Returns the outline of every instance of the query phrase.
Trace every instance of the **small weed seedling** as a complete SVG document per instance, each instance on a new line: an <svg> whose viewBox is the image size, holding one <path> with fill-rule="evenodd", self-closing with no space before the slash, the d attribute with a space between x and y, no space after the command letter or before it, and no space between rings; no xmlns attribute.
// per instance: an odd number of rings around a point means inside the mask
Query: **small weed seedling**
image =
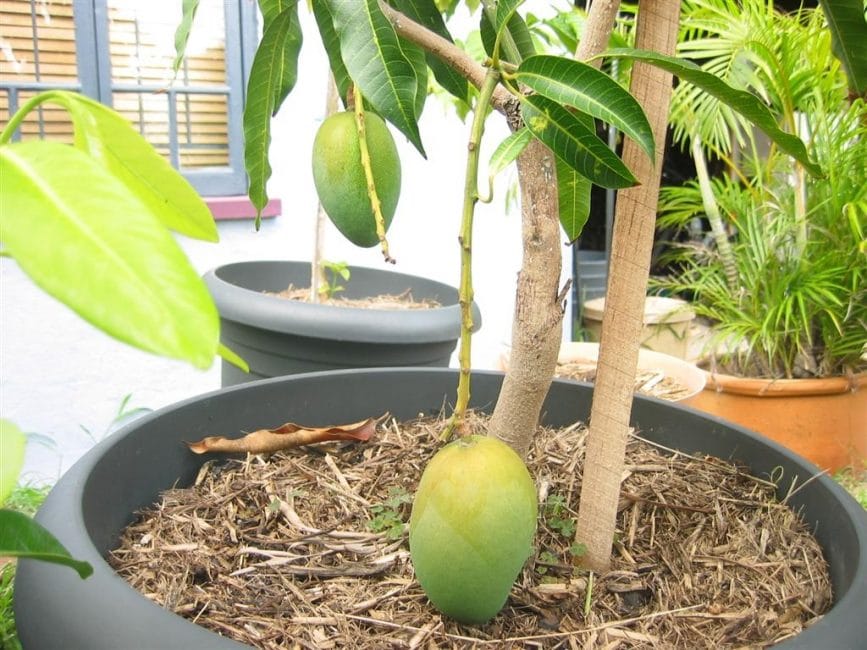
<svg viewBox="0 0 867 650"><path fill-rule="evenodd" d="M544 516L547 526L553 531L565 538L570 539L574 536L576 527L576 520L569 516L569 512L565 498L561 495L553 494L546 499L544 509Z"/></svg>
<svg viewBox="0 0 867 650"><path fill-rule="evenodd" d="M403 486L389 488L388 497L384 503L373 505L370 510L373 517L368 523L368 528L374 532L384 532L389 540L398 540L404 534L404 519L402 515L403 506L412 502L412 495L408 493Z"/></svg>
<svg viewBox="0 0 867 650"><path fill-rule="evenodd" d="M332 299L339 293L346 289L340 282L342 278L343 281L348 281L350 277L350 271L348 265L344 262L334 262L323 260L321 265L325 272L327 283L318 289L323 299L328 300Z"/></svg>

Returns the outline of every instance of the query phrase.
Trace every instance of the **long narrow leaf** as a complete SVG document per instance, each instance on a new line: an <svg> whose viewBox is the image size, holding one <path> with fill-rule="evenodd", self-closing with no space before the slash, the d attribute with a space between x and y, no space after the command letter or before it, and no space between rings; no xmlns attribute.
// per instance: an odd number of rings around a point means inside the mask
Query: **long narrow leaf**
<svg viewBox="0 0 867 650"><path fill-rule="evenodd" d="M706 72L690 61L650 51L631 49L616 49L605 52L603 56L641 61L659 67L700 88L707 93L718 99L747 119L760 129L785 152L795 158L814 176L822 176L823 172L819 166L811 160L804 144L799 138L780 129L771 113L758 97L748 92L733 88L714 75Z"/></svg>
<svg viewBox="0 0 867 650"><path fill-rule="evenodd" d="M176 76L185 57L186 49L194 20L201 0L183 0L182 5L182 19L177 28L175 34L175 47L176 55L173 64L173 70Z"/></svg>
<svg viewBox="0 0 867 650"><path fill-rule="evenodd" d="M580 111L613 125L633 139L653 161L654 155L654 143L653 132L642 108L631 94L607 74L578 61L547 55L537 55L524 60L519 67L516 76L517 80L539 93L557 102L575 107Z"/></svg>
<svg viewBox="0 0 867 650"><path fill-rule="evenodd" d="M520 154L531 140L533 136L531 131L525 127L511 134L498 145L491 157L489 163L489 177L492 181L494 177L515 161Z"/></svg>
<svg viewBox="0 0 867 650"><path fill-rule="evenodd" d="M342 58L350 75L374 110L390 122L404 134L424 157L424 153L417 122L417 103L418 81L413 65L405 56L396 32L379 7L378 0L329 0L334 26L340 39Z"/></svg>
<svg viewBox="0 0 867 650"><path fill-rule="evenodd" d="M93 573L93 568L89 563L73 559L68 551L49 531L22 513L9 510L0 510L0 556L38 559L42 561L68 566L76 571L83 580Z"/></svg>
<svg viewBox="0 0 867 650"><path fill-rule="evenodd" d="M268 153L271 139L270 124L275 107L275 100L278 94L277 89L283 81L285 43L293 22L298 20L294 8L288 8L272 20L264 34L255 55L251 69L247 92L247 101L244 112L245 156L245 165L250 181L248 193L251 201L259 214L267 203L266 185L272 171L268 159Z"/></svg>
<svg viewBox="0 0 867 650"><path fill-rule="evenodd" d="M633 174L609 147L596 134L584 121L557 103L539 95L532 95L524 99L522 106L522 113L526 124L534 134L567 164L594 183L604 187L617 189L632 186L637 182Z"/></svg>
<svg viewBox="0 0 867 650"><path fill-rule="evenodd" d="M322 42L328 58L332 75L335 81L339 96L344 103L350 89L351 79L342 58L339 37L335 29L331 9L327 0L312 0L312 8Z"/></svg>
<svg viewBox="0 0 867 650"><path fill-rule="evenodd" d="M592 187L591 181L578 173L570 166L559 158L555 161L558 184L558 196L559 218L569 243L574 243L581 234L590 214L590 199Z"/></svg>
<svg viewBox="0 0 867 650"><path fill-rule="evenodd" d="M198 367L210 367L218 346L219 318L204 283L175 240L143 202L82 151L53 141L29 141L0 147L0 174L5 188L0 197L0 242L35 283L100 329L122 341L159 355L186 360Z"/></svg>
<svg viewBox="0 0 867 650"><path fill-rule="evenodd" d="M160 219L167 228L191 237L208 241L218 241L218 235L213 216L201 197L185 178L179 174L127 120L108 107L80 94L66 91L49 91L43 95L44 102L58 103L68 111L73 122L75 144L119 180Z"/></svg>
<svg viewBox="0 0 867 650"><path fill-rule="evenodd" d="M834 53L840 60L848 75L850 87L857 96L867 99L867 20L863 0L819 0L826 17L831 32Z"/></svg>
<svg viewBox="0 0 867 650"><path fill-rule="evenodd" d="M454 42L452 37L448 30L442 15L433 0L394 0L393 4L403 13L416 22L450 42ZM464 103L468 105L468 83L465 77L456 72L452 67L444 63L437 57L431 54L426 54L426 60L437 81L445 90Z"/></svg>
<svg viewBox="0 0 867 650"><path fill-rule="evenodd" d="M298 15L297 0L259 0L259 5L263 18L263 33L268 30L272 22L279 18L286 11L292 12L293 18L290 23L289 30L283 42L282 56L279 62L280 68L274 78L272 115L276 115L285 99L294 87L297 80L297 73L298 59L303 41L303 36Z"/></svg>

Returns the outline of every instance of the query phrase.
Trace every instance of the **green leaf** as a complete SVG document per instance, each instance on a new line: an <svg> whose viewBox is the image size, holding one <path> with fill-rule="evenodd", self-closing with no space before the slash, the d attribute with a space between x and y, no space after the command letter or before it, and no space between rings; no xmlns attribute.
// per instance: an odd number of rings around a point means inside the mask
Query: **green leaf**
<svg viewBox="0 0 867 650"><path fill-rule="evenodd" d="M525 127L511 134L498 145L491 157L489 163L489 178L492 183L494 177L515 161L520 154L531 140L533 136L531 131Z"/></svg>
<svg viewBox="0 0 867 650"><path fill-rule="evenodd" d="M411 19L450 42L454 41L446 26L441 13L433 0L394 0L393 3L396 8ZM426 54L426 60L437 81L445 90L464 103L468 104L469 89L467 79L432 54Z"/></svg>
<svg viewBox="0 0 867 650"><path fill-rule="evenodd" d="M182 19L175 32L175 47L176 55L173 64L173 70L176 76L184 59L191 30L200 1L201 0L183 0L182 5Z"/></svg>
<svg viewBox="0 0 867 650"><path fill-rule="evenodd" d="M496 4L496 15L495 30L498 35L505 27L514 15L518 6L523 3L523 0L499 0Z"/></svg>
<svg viewBox="0 0 867 650"><path fill-rule="evenodd" d="M596 134L594 130L588 128L586 122L555 102L539 95L532 95L525 98L522 105L522 112L525 123L536 136L567 164L597 185L616 189L635 185L637 181L632 173L610 148Z"/></svg>
<svg viewBox="0 0 867 650"><path fill-rule="evenodd" d="M23 514L15 511L2 509L0 513L0 556L37 559L43 561L67 566L75 570L83 580L93 573L93 567L88 563L74 559L63 545L47 530L39 524Z"/></svg>
<svg viewBox="0 0 867 650"><path fill-rule="evenodd" d="M500 35L500 47L499 58L505 59L515 64L519 63L525 58L535 55L536 51L532 36L526 23L518 13L512 13L507 26ZM479 33L486 53L493 58L498 33L490 19L488 11L484 11L481 16Z"/></svg>
<svg viewBox="0 0 867 650"><path fill-rule="evenodd" d="M73 122L75 145L104 167L106 171L125 184L129 192L135 195L167 228L188 236L207 241L218 241L218 234L212 214L200 196L187 180L132 127L127 120L108 107L80 94L64 91L50 91L37 98L40 102L54 102L66 108Z"/></svg>
<svg viewBox="0 0 867 650"><path fill-rule="evenodd" d="M16 486L19 474L23 464L27 437L12 421L0 418L0 505L4 504L6 500Z"/></svg>
<svg viewBox="0 0 867 650"><path fill-rule="evenodd" d="M217 349L217 352L221 358L237 367L241 370L246 373L250 372L249 366L245 360L232 350L220 342Z"/></svg>
<svg viewBox="0 0 867 650"><path fill-rule="evenodd" d="M780 129L772 114L759 98L749 92L733 88L714 75L706 72L690 61L650 51L631 49L616 49L605 52L602 56L638 60L659 67L700 88L705 92L721 101L758 127L782 150L796 159L813 175L821 177L823 173L820 167L810 159L804 144L799 138Z"/></svg>
<svg viewBox="0 0 867 650"><path fill-rule="evenodd" d="M613 125L634 140L652 161L655 155L653 132L644 112L633 96L608 75L584 63L566 58L547 55L538 55L526 59L521 63L515 76L519 82L554 101L572 106L585 113Z"/></svg>
<svg viewBox="0 0 867 650"><path fill-rule="evenodd" d="M351 79L341 56L339 38L334 27L333 18L327 0L313 0L312 4L314 16L317 23L319 33L329 61L331 72L334 77L339 96L344 103L350 89Z"/></svg>
<svg viewBox="0 0 867 650"><path fill-rule="evenodd" d="M247 101L243 116L245 140L245 166L250 179L248 194L257 211L257 227L259 222L258 215L268 202L266 184L272 172L268 158L271 136L271 118L276 108L276 100L280 94L279 90L284 80L286 42L291 30L293 22L297 22L297 9L293 4L271 21L258 46L251 69L247 91Z"/></svg>
<svg viewBox="0 0 867 650"><path fill-rule="evenodd" d="M263 18L263 34L268 29L272 22L278 19L286 11L292 12L293 18L290 23L289 30L283 42L282 56L279 64L281 69L275 76L273 90L273 102L272 115L276 115L283 102L294 87L297 80L297 73L298 59L303 41L303 36L298 18L297 0L259 0L259 5Z"/></svg>
<svg viewBox="0 0 867 650"><path fill-rule="evenodd" d="M833 50L842 63L849 79L849 86L857 96L867 99L867 23L863 0L820 0L832 36Z"/></svg>
<svg viewBox="0 0 867 650"><path fill-rule="evenodd" d="M394 29L379 7L378 0L329 0L334 25L340 39L342 58L350 75L374 110L401 131L424 157L424 153L417 122L417 103L418 81L413 64L406 58L400 41Z"/></svg>
<svg viewBox="0 0 867 650"><path fill-rule="evenodd" d="M0 242L36 284L102 330L120 340L153 353L186 360L202 369L210 366L218 346L219 321L216 309L199 275L172 236L144 202L80 149L50 141L28 141L0 147L0 174L5 188L0 197Z"/></svg>
<svg viewBox="0 0 867 650"><path fill-rule="evenodd" d="M557 175L558 189L559 218L569 243L574 243L579 237L589 217L590 211L590 198L592 187L591 181L578 173L570 166L558 157L555 162Z"/></svg>

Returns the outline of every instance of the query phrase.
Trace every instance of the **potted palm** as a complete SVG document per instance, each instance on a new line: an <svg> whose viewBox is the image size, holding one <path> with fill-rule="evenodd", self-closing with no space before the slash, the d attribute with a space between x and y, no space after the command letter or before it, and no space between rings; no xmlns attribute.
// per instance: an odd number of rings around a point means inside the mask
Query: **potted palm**
<svg viewBox="0 0 867 650"><path fill-rule="evenodd" d="M703 0L686 3L680 51L767 100L780 127L805 138L810 156L825 170L822 176L806 174L803 165L768 142L727 107L682 86L674 94L672 115L676 140L692 152L699 173L697 181L663 189L660 226L684 229L699 221L707 225L695 240L676 248L670 260L673 273L656 281L660 288L691 299L696 312L712 325L705 390L693 405L775 438L828 470L863 465L867 456L867 378L864 355L867 342L867 165L867 107L862 96L851 94L845 70L834 55L831 36L821 9L802 9L790 14L767 10L764 1L732 3ZM714 178L707 175L707 158L722 160L725 172Z"/></svg>
<svg viewBox="0 0 867 650"><path fill-rule="evenodd" d="M230 429L254 426L279 414L299 419L350 418L388 403L399 416L440 408L446 393L457 384L456 408L446 430L459 429L468 406L493 406L489 432L523 457L544 409L557 421L554 406L565 407L566 420L590 413L587 460L578 515L578 538L587 548L581 559L593 571L605 571L610 563L625 441L631 421L660 435L669 445L746 460L759 473L777 466L800 477L813 471L803 460L734 426L657 402L642 402L630 419L655 208L671 70L737 103L746 98L671 56L679 17L679 2L644 0L639 13L638 50L614 54L637 59L632 85L637 101L646 103L649 121L624 90L591 67L567 58L534 56L516 1L487 4L482 29L491 56L486 68L451 44L435 3L400 3L416 20L381 3L332 1L313 2L336 77L361 88L367 100L415 142L419 137L414 120L420 88L427 87L425 52L434 53L480 88L469 140L460 297L462 313L461 371L384 371L325 373L267 380L197 398L131 425L95 450L53 492L41 515L76 553L95 563L99 588L86 593L41 565L23 563L17 580L16 610L26 643L40 647L77 645L115 647L145 642L166 647L231 647L230 643L158 608L119 580L102 557L135 508L154 499L156 491L179 480L192 481L200 465L175 444L183 436L206 432L218 421ZM477 193L478 144L489 105L505 114L516 129L499 153L517 162L521 181L524 228L524 264L519 280L510 369L504 376L473 375L470 368L472 215ZM621 194L596 386L593 392L575 384L559 384L546 405L559 346L563 293L559 285L560 216L570 237L575 234L576 206L589 188L588 176L597 183L630 188ZM866 528L862 513L824 476L804 484L795 496L824 538L838 600L823 620L802 634L803 645L853 645L861 640ZM262 2L266 20L261 48L270 61L295 61L300 43L290 36L298 5ZM562 104L613 120L629 135L622 162L587 137L587 121ZM285 89L285 66L268 65L268 81L251 100L254 132L261 133ZM613 20L607 3L595 3L578 59L588 59L606 44ZM769 129L776 142L807 161L796 140ZM487 476L465 471L461 477L487 483ZM764 113L754 103L744 102L761 120ZM252 186L263 187L263 176L252 175ZM54 626L43 625L45 612L50 610ZM561 196L552 180L559 176Z"/></svg>

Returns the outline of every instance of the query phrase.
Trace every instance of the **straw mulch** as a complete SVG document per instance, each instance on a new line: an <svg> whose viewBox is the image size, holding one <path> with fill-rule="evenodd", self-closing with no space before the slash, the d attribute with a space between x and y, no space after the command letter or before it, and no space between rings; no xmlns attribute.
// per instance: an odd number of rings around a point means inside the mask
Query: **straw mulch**
<svg viewBox="0 0 867 650"><path fill-rule="evenodd" d="M440 303L432 299L415 299L409 289L407 290L399 294L383 294L362 298L350 298L339 292L330 298L322 297L318 304L340 307L347 307L365 309L396 310L406 310L429 309L440 307ZM310 288L298 288L291 285L287 289L270 294L286 299L304 302L310 302Z"/></svg>
<svg viewBox="0 0 867 650"><path fill-rule="evenodd" d="M774 499L774 485L712 458L694 458L655 447L635 437L630 441L612 570L594 576L573 567L573 535L586 435L583 425L561 430L540 429L528 465L539 489L540 511L535 553L521 573L502 612L485 626L463 626L438 614L414 580L404 522L408 521L411 495L425 465L437 448L441 423L426 420L399 424L390 420L370 443L333 443L260 457L207 463L192 488L170 490L127 531L111 559L118 572L147 597L205 627L258 648L566 648L692 648L761 647L795 635L831 606L830 583L819 547L792 510ZM485 419L476 416L471 426L482 432Z"/></svg>

